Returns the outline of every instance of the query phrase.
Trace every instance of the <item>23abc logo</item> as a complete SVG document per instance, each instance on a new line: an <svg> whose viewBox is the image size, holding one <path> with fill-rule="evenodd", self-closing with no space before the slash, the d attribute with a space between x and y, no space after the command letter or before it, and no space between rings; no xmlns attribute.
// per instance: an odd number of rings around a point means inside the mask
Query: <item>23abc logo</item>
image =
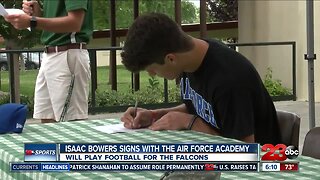
<svg viewBox="0 0 320 180"><path fill-rule="evenodd" d="M205 164L205 170L208 171L214 171L215 167L215 165L213 164Z"/></svg>
<svg viewBox="0 0 320 180"><path fill-rule="evenodd" d="M266 161L283 161L287 159L293 159L297 158L299 154L299 149L294 146L287 146L283 144L278 144L275 146L274 146L271 144L266 144L262 146L262 152L266 152L261 158L261 160Z"/></svg>

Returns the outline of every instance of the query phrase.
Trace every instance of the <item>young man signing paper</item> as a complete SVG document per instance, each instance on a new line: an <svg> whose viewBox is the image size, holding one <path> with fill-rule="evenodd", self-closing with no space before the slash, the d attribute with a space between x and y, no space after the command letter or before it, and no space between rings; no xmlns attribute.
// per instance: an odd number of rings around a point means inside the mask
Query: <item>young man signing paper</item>
<svg viewBox="0 0 320 180"><path fill-rule="evenodd" d="M275 107L259 75L253 66L245 57L218 41L201 39L195 38L188 35L171 19L167 15L156 13L152 13L138 17L131 26L127 35L127 38L121 54L123 63L127 69L133 72L137 72L145 70L151 75L156 75L171 80L182 76L180 86L183 103L176 107L151 110L138 108L136 113L133 107L128 108L121 118L126 128L142 128L147 127L153 130L182 130L187 129L236 139L251 143L255 142L263 144L267 143L276 144L280 143L280 136Z"/></svg>

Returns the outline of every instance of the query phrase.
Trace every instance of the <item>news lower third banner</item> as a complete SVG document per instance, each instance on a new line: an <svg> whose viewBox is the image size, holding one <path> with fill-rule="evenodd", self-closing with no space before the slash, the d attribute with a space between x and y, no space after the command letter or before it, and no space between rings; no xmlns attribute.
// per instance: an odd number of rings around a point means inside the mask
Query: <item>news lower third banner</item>
<svg viewBox="0 0 320 180"><path fill-rule="evenodd" d="M31 143L24 146L24 162L11 162L9 170L22 172L27 171L120 171L183 171L187 170L198 171L258 171L261 169L264 171L275 171L289 168L294 169L298 168L298 164L277 164L267 161L263 164L260 163L260 154L261 148L259 144L207 144L203 143L159 144L127 144L113 143L95 144L64 143L60 144L50 143Z"/></svg>
<svg viewBox="0 0 320 180"><path fill-rule="evenodd" d="M129 162L202 162L223 162L227 161L246 162L259 161L258 152L258 148L257 144L60 144L59 161L89 161L112 162L126 161Z"/></svg>

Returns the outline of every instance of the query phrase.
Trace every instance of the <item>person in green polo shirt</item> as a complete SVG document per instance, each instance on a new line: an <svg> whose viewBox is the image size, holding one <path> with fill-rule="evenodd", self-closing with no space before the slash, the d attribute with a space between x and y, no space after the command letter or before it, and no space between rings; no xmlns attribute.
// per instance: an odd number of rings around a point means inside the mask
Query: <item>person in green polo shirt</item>
<svg viewBox="0 0 320 180"><path fill-rule="evenodd" d="M41 119L43 123L50 122L84 119L88 119L88 105L89 81L91 76L89 64L89 57L86 45L89 41L92 35L93 30L92 9L92 4L91 0L45 0L41 9L39 2L35 1L27 1L23 2L23 11L27 14L18 14L5 16L5 20L11 23L15 28L20 29L30 28L43 30L41 41L45 46L45 51L37 79L35 89L35 98L34 113L33 117L37 119Z"/></svg>

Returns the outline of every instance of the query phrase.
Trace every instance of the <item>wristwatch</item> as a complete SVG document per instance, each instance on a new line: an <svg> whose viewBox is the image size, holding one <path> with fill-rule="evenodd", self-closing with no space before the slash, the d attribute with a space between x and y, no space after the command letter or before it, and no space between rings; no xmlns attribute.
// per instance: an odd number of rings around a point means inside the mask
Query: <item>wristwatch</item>
<svg viewBox="0 0 320 180"><path fill-rule="evenodd" d="M31 31L35 30L35 29L37 25L37 20L35 16L32 16L30 20L30 25Z"/></svg>

